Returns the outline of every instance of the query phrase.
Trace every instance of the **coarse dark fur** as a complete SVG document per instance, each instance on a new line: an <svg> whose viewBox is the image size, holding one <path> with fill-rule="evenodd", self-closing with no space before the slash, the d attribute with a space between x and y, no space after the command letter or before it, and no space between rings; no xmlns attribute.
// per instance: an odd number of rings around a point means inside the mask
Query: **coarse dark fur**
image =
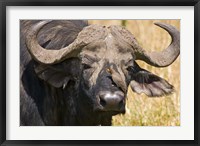
<svg viewBox="0 0 200 146"><path fill-rule="evenodd" d="M38 21L21 21L21 38L20 60L21 76L21 88L20 109L21 125L74 125L111 125L111 115L101 115L97 116L91 109L90 105L92 104L91 101L87 100L87 95L83 95L82 89L78 83L79 82L76 78L75 81L70 80L65 91L61 88L56 88L38 78L35 72L34 68L40 65L32 59L27 50L25 46L24 38L26 33L22 31L26 30ZM50 28L57 25L57 20L52 23L46 28L43 29L38 36L38 40L42 46L50 48L58 49L68 45L75 39L77 35L87 23L80 21L64 21L63 23L59 21L59 25L63 25L64 29L59 30L55 29L54 33ZM56 69L60 68L61 70L65 69L67 74L73 72L73 75L80 79L81 69L76 69L80 67L80 62L77 58L73 58L54 66ZM62 75L56 75L55 80L60 77L62 79ZM49 33L53 34L53 40L50 35L44 35ZM51 71L51 68L47 69Z"/></svg>
<svg viewBox="0 0 200 146"><path fill-rule="evenodd" d="M121 113L125 113L125 100L121 112L111 111L103 111L99 110L99 102L97 98L102 91L120 92L120 94L126 95L127 88L131 81L133 81L131 87L138 93L144 93L150 96L160 96L164 94L170 94L173 90L173 86L163 79L139 67L134 59L136 57L131 52L130 45L125 42L114 33L110 36L100 40L91 43L85 47L78 57L70 58L63 61L57 64L51 65L47 65L36 62L29 53L26 47L25 38L30 27L39 21L31 20L20 20L20 77L20 117L21 125L35 125L39 126L48 125L52 126L61 125L112 125L112 116ZM86 21L70 21L71 20L53 21L42 28L38 35L38 42L42 47L50 49L59 49L69 45L74 41L81 30L88 25ZM102 52L103 49L106 53Z"/></svg>
<svg viewBox="0 0 200 146"><path fill-rule="evenodd" d="M79 94L74 92L69 92L63 93L63 89L55 89L48 84L39 79L36 74L34 68L37 63L32 59L27 49L26 50L25 38L28 28L40 21L21 21L20 24L21 31L20 44L20 57L21 79L21 84L20 113L21 125L77 125L78 122L73 122L78 120L72 117L75 117L75 112L74 98L73 100L74 95L68 95L64 97L59 95L68 94L70 93ZM87 23L80 21L64 21L63 23L60 21L54 21L53 23L46 28L42 29L46 32L42 32L38 36L38 40L42 46L48 46L49 49L55 48L53 49L58 49L71 43L75 39L77 35ZM58 22L62 25L63 29L52 28L52 25L57 26ZM72 82L68 89L74 91L73 82ZM69 66L73 66L73 63L69 63L71 64L67 66L69 69ZM50 31L53 36L44 34L49 34ZM71 112L66 113L68 109ZM65 35L67 37L61 37Z"/></svg>

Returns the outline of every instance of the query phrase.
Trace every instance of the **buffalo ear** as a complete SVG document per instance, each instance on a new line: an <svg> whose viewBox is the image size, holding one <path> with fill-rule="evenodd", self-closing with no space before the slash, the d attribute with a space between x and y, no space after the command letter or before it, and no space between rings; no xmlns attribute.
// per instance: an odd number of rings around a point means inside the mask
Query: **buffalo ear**
<svg viewBox="0 0 200 146"><path fill-rule="evenodd" d="M40 64L35 66L35 71L38 77L44 81L48 83L52 86L58 88L65 88L68 83L69 82L71 78L70 75L68 75L61 70L63 69L58 69L60 68L56 67L45 65L40 65Z"/></svg>
<svg viewBox="0 0 200 146"><path fill-rule="evenodd" d="M144 93L148 96L153 97L165 95L172 93L174 91L174 87L165 80L143 69L142 69L133 75L132 76L132 81L130 82L130 86L133 91L140 94L140 93Z"/></svg>

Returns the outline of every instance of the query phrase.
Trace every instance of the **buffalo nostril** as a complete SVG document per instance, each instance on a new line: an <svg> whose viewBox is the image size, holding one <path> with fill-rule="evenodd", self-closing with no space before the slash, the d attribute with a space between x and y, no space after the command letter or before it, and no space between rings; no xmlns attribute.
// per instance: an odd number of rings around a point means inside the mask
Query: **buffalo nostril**
<svg viewBox="0 0 200 146"><path fill-rule="evenodd" d="M119 103L119 108L123 107L124 103L124 102L123 98Z"/></svg>
<svg viewBox="0 0 200 146"><path fill-rule="evenodd" d="M105 94L100 94L99 99L99 103L103 108L103 110L108 111L120 111L124 109L123 107L125 106L125 101L124 96L118 95L120 94L110 93L103 93Z"/></svg>
<svg viewBox="0 0 200 146"><path fill-rule="evenodd" d="M106 101L104 99L100 98L100 103L103 107L106 106Z"/></svg>

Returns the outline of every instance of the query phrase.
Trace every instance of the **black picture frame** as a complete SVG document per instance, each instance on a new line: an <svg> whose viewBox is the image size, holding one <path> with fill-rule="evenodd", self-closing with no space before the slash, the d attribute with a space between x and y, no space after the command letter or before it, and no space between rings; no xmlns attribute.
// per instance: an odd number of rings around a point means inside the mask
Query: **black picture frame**
<svg viewBox="0 0 200 146"><path fill-rule="evenodd" d="M198 99L200 90L198 90L199 84L199 79L198 75L199 73L200 55L199 51L200 33L199 25L200 27L200 4L199 0L108 0L94 0L96 1L88 0L4 0L0 2L0 32L1 36L0 43L1 47L0 52L0 109L0 144L3 146L9 145L16 146L26 145L30 146L35 145L43 145L41 146L50 145L106 145L110 144L119 145L178 145L182 146L183 145L192 146L200 144L199 133L199 108L198 107L200 104ZM63 141L55 140L50 141L48 140L7 140L6 137L6 7L8 6L194 6L194 31L195 29L194 38L194 42L195 46L194 51L194 78L195 76L194 85L195 89L194 90L195 97L194 98L194 111L195 115L194 124L195 125L194 130L194 140L148 140L144 141L138 140L121 140L117 141L107 140L108 141L102 140L95 141L91 140L76 140L78 141L70 140L61 140Z"/></svg>

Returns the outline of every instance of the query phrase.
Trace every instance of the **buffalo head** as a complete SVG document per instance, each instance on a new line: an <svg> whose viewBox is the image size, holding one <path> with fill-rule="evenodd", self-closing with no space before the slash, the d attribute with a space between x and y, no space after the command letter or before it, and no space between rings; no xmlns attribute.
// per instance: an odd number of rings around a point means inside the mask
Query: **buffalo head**
<svg viewBox="0 0 200 146"><path fill-rule="evenodd" d="M38 64L35 69L38 76L54 87L64 90L68 89L68 83L72 84L80 89L72 92L77 92L78 98L82 98L81 101L87 103L88 108L95 113L109 113L111 116L119 113L125 113L126 93L129 85L134 92L139 93L144 93L148 96L160 96L168 94L173 91L173 86L171 85L165 80L141 68L136 62L136 60L141 60L155 67L166 67L173 63L180 53L180 33L176 28L170 25L161 23L154 23L158 26L166 30L170 35L172 39L171 43L167 48L160 52L148 52L139 45L133 35L126 29L120 26L111 26L107 27L99 25L91 25L84 28L78 35L74 41L60 49L45 49L45 46L48 46L48 41L43 46L38 43L37 36L41 29L52 22L50 21L41 21L30 28L30 29L26 37L26 43L28 50L32 57Z"/></svg>

